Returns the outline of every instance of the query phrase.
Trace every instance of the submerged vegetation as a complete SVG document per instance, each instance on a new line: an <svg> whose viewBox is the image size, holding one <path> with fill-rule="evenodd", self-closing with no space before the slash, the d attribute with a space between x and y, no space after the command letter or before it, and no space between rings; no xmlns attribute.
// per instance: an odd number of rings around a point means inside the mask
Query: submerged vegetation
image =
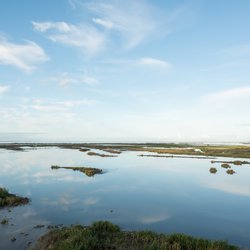
<svg viewBox="0 0 250 250"><path fill-rule="evenodd" d="M143 249L168 249L177 250L181 249L190 250L202 249L217 250L234 250L238 249L237 247L230 245L225 241L214 241L198 238L196 238L182 234L173 234L169 235L163 234L159 234L149 231L129 232L123 231L122 232L118 226L106 221L94 222L90 227L86 227L79 225L53 230L40 238L35 248L36 250L55 249L53 250L59 249L63 250L70 249L117 249L115 250L124 249L136 250Z"/></svg>
<svg viewBox="0 0 250 250"><path fill-rule="evenodd" d="M78 171L83 173L90 177L91 177L97 174L103 174L103 170L101 169L96 168L84 167L63 167L55 165L53 165L52 164L51 169L55 170L58 169L70 169L74 171Z"/></svg>
<svg viewBox="0 0 250 250"><path fill-rule="evenodd" d="M18 196L14 194L9 193L7 189L0 187L0 208L8 206L14 206L23 205L29 203L30 200L27 198Z"/></svg>

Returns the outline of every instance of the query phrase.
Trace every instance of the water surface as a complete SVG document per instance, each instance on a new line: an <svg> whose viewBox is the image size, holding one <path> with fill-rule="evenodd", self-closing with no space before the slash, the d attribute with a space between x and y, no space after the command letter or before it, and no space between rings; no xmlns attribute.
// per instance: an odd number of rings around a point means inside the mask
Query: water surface
<svg viewBox="0 0 250 250"><path fill-rule="evenodd" d="M209 159L154 158L137 156L141 152L124 152L117 157L111 158L105 158L90 156L83 152L69 149L45 148L34 150L28 150L24 152L16 152L5 150L0 150L0 185L8 188L10 192L32 198L30 205L12 208L10 213L7 209L0 209L0 219L9 218L9 225L0 225L0 249L25 249L28 243L33 241L46 231L46 226L60 224L68 225L78 223L89 224L97 220L109 220L119 225L126 230L153 230L159 232L171 233L178 232L211 239L227 239L230 243L245 247L250 248L250 166L236 166L232 168L238 173L231 176L218 164L211 164ZM105 169L106 174L89 177L79 172L65 169L51 170L51 165L70 166L81 166ZM219 171L215 174L209 173L210 167L216 167ZM45 228L33 229L37 224L45 225ZM15 242L9 241L13 237L17 238Z"/></svg>

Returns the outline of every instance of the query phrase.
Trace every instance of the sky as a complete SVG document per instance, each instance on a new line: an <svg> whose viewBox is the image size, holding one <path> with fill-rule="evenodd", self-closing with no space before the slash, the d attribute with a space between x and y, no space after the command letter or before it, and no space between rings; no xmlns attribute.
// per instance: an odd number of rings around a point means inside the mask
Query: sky
<svg viewBox="0 0 250 250"><path fill-rule="evenodd" d="M223 141L232 142L250 141L250 1L246 0L198 0L125 0L60 0L56 1L46 0L9 0L0 2L0 140L23 140L102 141L169 141L184 142L193 141L202 142Z"/></svg>

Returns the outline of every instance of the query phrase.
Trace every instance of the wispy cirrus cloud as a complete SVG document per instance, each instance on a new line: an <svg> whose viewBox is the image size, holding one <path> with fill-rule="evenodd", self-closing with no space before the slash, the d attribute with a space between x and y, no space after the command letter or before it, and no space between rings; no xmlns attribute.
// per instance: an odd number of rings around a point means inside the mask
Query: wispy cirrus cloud
<svg viewBox="0 0 250 250"><path fill-rule="evenodd" d="M154 58L148 57L144 57L146 58L141 58L139 61L138 59L138 63L141 65L147 66L160 68L164 69L169 70L172 66L169 62L162 60Z"/></svg>
<svg viewBox="0 0 250 250"><path fill-rule="evenodd" d="M100 81L96 78L92 76L88 76L88 74L87 73L81 74L71 74L67 72L64 72L58 76L54 76L47 79L45 80L47 81L51 81L59 83L60 86L65 87L66 87L72 84L82 84L90 86L94 86L98 84L99 82Z"/></svg>
<svg viewBox="0 0 250 250"><path fill-rule="evenodd" d="M34 110L44 112L66 112L73 108L83 106L91 106L96 104L97 102L96 100L88 99L82 99L80 100L71 100L57 101L53 101L35 100L34 102L31 106Z"/></svg>
<svg viewBox="0 0 250 250"><path fill-rule="evenodd" d="M123 65L129 65L136 66L140 65L142 66L149 67L157 69L158 68L166 70L170 70L172 68L172 64L169 62L168 61L156 58L148 57L144 57L142 58L130 60L128 59L109 60L100 61L100 63L106 64Z"/></svg>
<svg viewBox="0 0 250 250"><path fill-rule="evenodd" d="M8 41L3 37L0 37L0 64L6 65L10 65L18 68L23 71L28 72L30 72L35 69L38 64L43 63L49 60L49 58L41 47L35 43L31 41L26 41L26 43L24 44L18 44L12 43Z"/></svg>
<svg viewBox="0 0 250 250"><path fill-rule="evenodd" d="M85 77L81 78L81 80L84 84L91 85L95 85L99 83L99 82L96 78L92 77L84 76Z"/></svg>
<svg viewBox="0 0 250 250"><path fill-rule="evenodd" d="M114 26L114 24L110 21L105 20L98 18L93 18L92 20L93 22L102 26L108 29L112 29Z"/></svg>
<svg viewBox="0 0 250 250"><path fill-rule="evenodd" d="M51 41L72 47L80 49L88 56L93 56L103 50L105 46L106 40L105 34L101 32L96 28L92 25L86 24L78 24L76 25L64 22L33 22L32 23L35 30L45 34Z"/></svg>
<svg viewBox="0 0 250 250"><path fill-rule="evenodd" d="M8 85L0 85L0 94L2 94L9 91L10 90L10 86Z"/></svg>
<svg viewBox="0 0 250 250"><path fill-rule="evenodd" d="M141 1L125 1L127 2L119 1L111 1L108 3L101 1L97 1L95 2L90 2L85 5L89 11L93 13L96 17L92 19L94 23L112 31L116 32L124 41L127 48L132 48L138 45L142 42L147 38L155 31L157 24L156 19L153 15L151 6L145 2Z"/></svg>
<svg viewBox="0 0 250 250"><path fill-rule="evenodd" d="M239 87L225 90L205 96L205 99L209 101L226 101L241 100L246 99L250 100L250 86L245 86L243 87Z"/></svg>
<svg viewBox="0 0 250 250"><path fill-rule="evenodd" d="M75 9L79 7L88 14L89 18L78 24L63 22L50 22L52 21L41 22L33 21L32 24L34 29L39 32L43 33L46 37L52 41L80 49L82 49L87 56L95 56L100 52L108 48L119 47L119 49L131 49L139 45L148 39L153 37L153 33L156 35L159 19L152 9L152 6L144 1L126 1L126 3L122 1L109 1L109 3L102 1L92 1L70 0L69 3L72 8Z"/></svg>

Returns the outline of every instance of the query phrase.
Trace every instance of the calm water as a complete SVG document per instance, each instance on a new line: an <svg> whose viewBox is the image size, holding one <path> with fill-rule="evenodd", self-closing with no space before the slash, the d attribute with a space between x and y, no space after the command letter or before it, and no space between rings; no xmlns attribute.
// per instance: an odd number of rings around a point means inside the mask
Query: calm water
<svg viewBox="0 0 250 250"><path fill-rule="evenodd" d="M30 197L32 201L30 205L13 208L10 213L7 209L0 209L0 219L9 218L9 225L0 225L0 249L26 249L27 243L34 240L46 231L46 228L33 229L37 224L49 225L62 223L66 225L77 223L89 224L97 220L109 220L119 225L126 230L139 230L146 229L169 233L178 232L213 239L228 239L230 243L245 247L250 248L250 166L235 166L236 174L231 176L226 174L226 170L221 168L219 164L211 164L210 160L170 158L158 158L138 157L139 152L124 152L116 158L104 158L89 156L85 153L69 149L47 148L49 149L28 150L24 152L16 152L4 150L0 150L0 185L8 188L10 192ZM51 170L50 165L71 166L86 166L106 169L106 174L88 177L79 172L65 169ZM218 168L217 174L210 174L209 169L213 166ZM13 237L17 238L15 242L9 241Z"/></svg>

